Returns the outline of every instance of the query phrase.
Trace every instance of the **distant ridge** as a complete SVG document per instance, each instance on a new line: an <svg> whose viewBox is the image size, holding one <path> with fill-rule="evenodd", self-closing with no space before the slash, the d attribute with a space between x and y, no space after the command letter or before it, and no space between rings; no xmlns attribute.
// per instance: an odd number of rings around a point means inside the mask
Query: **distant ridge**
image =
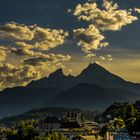
<svg viewBox="0 0 140 140"><path fill-rule="evenodd" d="M70 75L69 76L65 76L61 68L57 70L49 76L36 81L32 81L30 84L25 87L19 87L8 89L3 90L5 91L0 92L0 117L12 115L16 115L16 114L25 112L32 109L43 107L55 106L56 107L67 107L65 103L69 103L69 107L74 107L100 110L104 108L113 102L117 101L124 102L129 101L127 102L132 102L140 98L140 84L136 84L131 82L126 81L120 77L113 74L107 70L103 67L95 63L93 64L89 64L79 75L75 77Z"/></svg>

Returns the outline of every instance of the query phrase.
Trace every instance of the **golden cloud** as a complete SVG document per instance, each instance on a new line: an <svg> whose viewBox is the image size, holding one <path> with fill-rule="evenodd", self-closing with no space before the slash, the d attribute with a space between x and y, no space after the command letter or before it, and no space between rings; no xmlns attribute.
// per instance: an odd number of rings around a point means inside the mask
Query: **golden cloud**
<svg viewBox="0 0 140 140"><path fill-rule="evenodd" d="M80 4L77 5L73 14L75 16L79 19L77 20L82 20L87 21L91 23L100 30L104 31L107 30L117 31L121 29L122 27L132 23L139 19L135 16L133 16L130 10L121 10L117 4L116 3L114 4L108 0L103 0L103 9L98 8L98 5L94 2L86 3L82 5Z"/></svg>
<svg viewBox="0 0 140 140"><path fill-rule="evenodd" d="M85 29L84 28L78 29L73 30L73 33L74 37L77 41L78 42L77 45L81 47L83 52L87 53L91 53L92 50L98 50L109 45L109 43L105 42L102 41L106 38L100 33L100 31L93 25L89 25L89 27Z"/></svg>
<svg viewBox="0 0 140 140"><path fill-rule="evenodd" d="M140 8L134 8L134 11L140 14Z"/></svg>
<svg viewBox="0 0 140 140"><path fill-rule="evenodd" d="M17 39L18 40L32 40L34 36L34 30L32 28L22 24L23 25L20 25L14 22L10 22L12 23L8 23L4 25L1 25L0 28L0 38L13 40Z"/></svg>
<svg viewBox="0 0 140 140"><path fill-rule="evenodd" d="M47 51L60 45L64 43L66 35L68 37L68 33L60 29L56 30L57 29L50 29L39 27L35 25L31 26L27 26L22 24L18 24L13 22L12 23L8 23L4 25L0 26L0 40L9 40L10 43L5 46L5 45L0 46L0 61L4 63L0 63L0 90L11 87L20 86L24 86L26 85L33 80L36 80L47 76L51 73L57 69L61 67L64 67L63 62L69 61L72 57L68 55L49 53L47 53ZM15 64L11 59L10 63L7 57L17 57L19 61L18 60L18 64Z"/></svg>
<svg viewBox="0 0 140 140"><path fill-rule="evenodd" d="M0 62L5 61L7 55L6 52L5 48L2 46L0 46Z"/></svg>
<svg viewBox="0 0 140 140"><path fill-rule="evenodd" d="M26 60L24 60L24 64L21 63L19 66L16 66L9 63L4 64L0 64L0 88L1 90L7 88L18 86L25 86L33 80L37 80L41 78L46 77L51 73L55 71L57 69L61 67L62 69L64 66L62 63L66 61L69 61L71 57L67 55L66 56L58 54L56 57L54 54L51 54L48 59L39 57L30 58Z"/></svg>
<svg viewBox="0 0 140 140"><path fill-rule="evenodd" d="M54 48L58 46L63 44L66 36L68 36L68 32L66 32L60 29L61 30L52 29L42 28L35 25L31 26L27 26L23 24L19 24L12 22L4 25L0 26L0 39L4 40L8 40L15 42L15 44L20 46L23 47L34 48L42 50L48 50L52 48ZM30 43L25 42L27 41L30 41ZM16 39L16 43L15 41Z"/></svg>

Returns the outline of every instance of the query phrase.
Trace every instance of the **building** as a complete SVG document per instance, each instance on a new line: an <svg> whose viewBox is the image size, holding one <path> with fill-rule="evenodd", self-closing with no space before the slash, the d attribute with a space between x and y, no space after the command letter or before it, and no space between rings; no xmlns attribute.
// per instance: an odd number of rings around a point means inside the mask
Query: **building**
<svg viewBox="0 0 140 140"><path fill-rule="evenodd" d="M45 119L40 121L39 125L39 129L43 131L51 131L49 130L57 131L61 129L67 129L80 128L82 124L81 117L81 112L78 110L67 110L63 117L59 119L60 118L54 117L48 117Z"/></svg>
<svg viewBox="0 0 140 140"><path fill-rule="evenodd" d="M80 135L82 136L78 136L74 138L72 139L74 140L101 140L103 139L99 136L93 135Z"/></svg>
<svg viewBox="0 0 140 140"><path fill-rule="evenodd" d="M78 110L67 110L63 117L62 116L62 120L69 122L78 122L80 125L82 123L82 119L81 121L82 116L80 111Z"/></svg>

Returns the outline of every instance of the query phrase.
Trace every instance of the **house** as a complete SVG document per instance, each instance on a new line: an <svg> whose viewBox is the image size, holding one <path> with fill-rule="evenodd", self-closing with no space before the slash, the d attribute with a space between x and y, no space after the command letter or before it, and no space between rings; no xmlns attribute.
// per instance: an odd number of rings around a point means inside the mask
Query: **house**
<svg viewBox="0 0 140 140"><path fill-rule="evenodd" d="M101 137L94 135L80 135L82 136L78 136L73 139L76 140L98 140L96 139L100 140L103 139Z"/></svg>

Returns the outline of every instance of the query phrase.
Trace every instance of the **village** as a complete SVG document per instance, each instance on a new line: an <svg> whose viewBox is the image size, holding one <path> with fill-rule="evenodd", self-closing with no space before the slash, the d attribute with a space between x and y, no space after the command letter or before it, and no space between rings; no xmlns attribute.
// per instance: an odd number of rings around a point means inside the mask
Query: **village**
<svg viewBox="0 0 140 140"><path fill-rule="evenodd" d="M26 121L21 123L20 125L10 129L0 129L0 140L17 140L19 139L13 136L16 136L19 132L21 133L22 131L22 135L26 135L28 134L23 134L26 128L28 130L30 134L33 139L34 140L47 140L42 138L44 138L48 135L55 134L62 136L63 136L63 140L138 140L139 138L139 132L135 132L135 136L129 136L129 134L126 128L125 127L121 128L115 128L114 125L116 122L120 122L117 124L121 124L121 120L114 119L114 120L111 119L111 115L107 115L107 120L105 123L102 117L99 118L100 122L90 121L83 121L81 112L78 110L67 110L67 112L60 118L53 116L49 116L37 122L32 120L33 121ZM108 128L107 130L106 126L110 126L109 130ZM38 138L39 139L34 139L34 138Z"/></svg>

